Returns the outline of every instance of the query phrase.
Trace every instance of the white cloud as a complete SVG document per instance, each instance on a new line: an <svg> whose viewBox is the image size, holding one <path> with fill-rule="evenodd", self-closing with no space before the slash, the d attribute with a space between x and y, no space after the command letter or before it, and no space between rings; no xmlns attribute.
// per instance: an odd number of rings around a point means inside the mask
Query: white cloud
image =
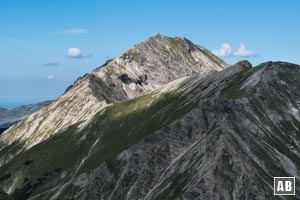
<svg viewBox="0 0 300 200"><path fill-rule="evenodd" d="M220 48L219 50L213 50L212 52L216 55L220 57L227 57L231 56L238 57L249 57L258 56L254 52L247 49L245 45L241 43L239 48L238 48L236 52L232 53L232 49L231 45L227 43L223 43Z"/></svg>
<svg viewBox="0 0 300 200"><path fill-rule="evenodd" d="M47 78L50 80L54 80L56 77L53 75L49 75Z"/></svg>
<svg viewBox="0 0 300 200"><path fill-rule="evenodd" d="M90 54L82 52L81 51L79 48L73 47L71 49L70 47L67 51L67 56L73 58L79 58L90 57L93 55L91 54Z"/></svg>
<svg viewBox="0 0 300 200"><path fill-rule="evenodd" d="M77 35L87 33L90 31L88 29L80 28L73 28L71 29L65 30L57 32L56 32L57 34L66 35Z"/></svg>
<svg viewBox="0 0 300 200"><path fill-rule="evenodd" d="M247 47L243 44L240 44L240 47L238 49L233 55L239 57L250 57L255 55L253 52L245 48Z"/></svg>
<svg viewBox="0 0 300 200"><path fill-rule="evenodd" d="M221 57L230 56L231 54L232 49L230 45L227 43L223 43L220 48L219 50L213 50L212 52L216 55Z"/></svg>

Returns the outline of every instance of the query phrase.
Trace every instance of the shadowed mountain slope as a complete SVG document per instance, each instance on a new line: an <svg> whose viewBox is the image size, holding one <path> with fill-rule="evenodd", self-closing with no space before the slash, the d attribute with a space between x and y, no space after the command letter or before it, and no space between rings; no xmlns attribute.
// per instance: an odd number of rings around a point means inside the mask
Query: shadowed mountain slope
<svg viewBox="0 0 300 200"><path fill-rule="evenodd" d="M220 199L226 200L237 199L259 200L270 199L298 199L292 196L273 196L273 176L296 176L296 194L299 194L300 152L300 77L300 65L282 62L267 62L253 68L248 61L242 61L232 66L228 66L208 51L183 38L171 38L158 34L135 46L91 73L79 79L60 97L47 107L23 120L0 137L0 187L16 199L44 200L71 199L87 200L142 199L148 200L175 199L193 200Z"/></svg>

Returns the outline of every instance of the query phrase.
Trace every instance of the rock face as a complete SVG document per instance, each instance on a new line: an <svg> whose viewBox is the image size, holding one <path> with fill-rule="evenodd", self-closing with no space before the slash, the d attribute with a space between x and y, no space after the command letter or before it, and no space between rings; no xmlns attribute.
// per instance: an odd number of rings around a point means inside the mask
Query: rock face
<svg viewBox="0 0 300 200"><path fill-rule="evenodd" d="M267 62L253 68L249 62L243 61L229 67L223 64L218 67L203 63L195 67L182 57L178 59L181 51L191 43L184 39L173 39L187 45L179 45L170 49L178 54L169 60L157 52L162 40L168 41L165 36L157 35L126 52L140 52L135 56L126 58L130 64L122 64L125 56L118 57L80 79L57 100L56 105L63 99L73 101L60 107L60 111L66 110L65 106L69 105L71 110L75 104L79 111L85 110L74 102L78 99L84 100L88 90L96 100L104 100L103 107L93 109L88 118L73 121L64 128L38 141L32 140L36 145L32 147L27 143L27 138L21 140L13 135L19 133L13 128L6 132L0 139L1 156L2 162L0 166L0 187L17 199L43 200L70 199L88 200L101 199L138 199L171 199L201 200L214 199L230 200L235 199L261 200L268 199L298 199L291 196L273 196L273 176L296 176L296 194L300 193L299 187L300 159L300 90L300 66L282 62ZM138 59L152 51L156 61ZM43 111L46 120L55 110L49 112L51 105ZM14 127L27 127L30 121L26 119ZM172 63L169 67L173 67L178 62L176 69L168 70L168 64L158 67L164 61ZM152 77L149 66L157 67L154 71L163 70ZM207 55L205 59L212 61L215 57L205 51ZM70 95L77 88L83 89L74 96ZM182 67L181 76L174 72ZM155 48L150 45L158 43ZM81 117L76 115L69 119ZM38 117L37 113L30 117ZM179 60L184 61L179 66ZM84 88L83 83L89 85ZM111 90L102 90L107 87Z"/></svg>
<svg viewBox="0 0 300 200"><path fill-rule="evenodd" d="M224 61L221 60L202 47L195 45L185 38L171 38L158 34L141 43L136 45L118 57L108 62L103 66L93 71L93 74L100 78L114 87L120 88L125 92L127 97L133 98L154 90L167 83L173 80L192 75L214 71L219 71L223 69L227 66Z"/></svg>
<svg viewBox="0 0 300 200"><path fill-rule="evenodd" d="M163 36L158 34L152 37L128 50L120 56L108 62L99 68L94 70L91 74L87 74L76 81L73 86L69 87L63 95L54 101L48 106L35 113L13 127L5 134L0 138L0 143L6 144L0 147L0 164L6 162L19 153L47 139L56 133L67 128L71 125L91 119L95 114L111 104L120 102L137 97L150 92L173 80L183 77L190 76L199 73L205 73L222 70L228 65L202 47L195 45L185 38L174 38ZM4 154L1 152L10 152L10 154Z"/></svg>
<svg viewBox="0 0 300 200"><path fill-rule="evenodd" d="M22 106L12 109L11 110L7 109L0 108L0 130L3 129L3 130L8 128L17 122L21 120L27 116L33 113L50 104L52 102L50 101L47 101L36 104L33 104Z"/></svg>

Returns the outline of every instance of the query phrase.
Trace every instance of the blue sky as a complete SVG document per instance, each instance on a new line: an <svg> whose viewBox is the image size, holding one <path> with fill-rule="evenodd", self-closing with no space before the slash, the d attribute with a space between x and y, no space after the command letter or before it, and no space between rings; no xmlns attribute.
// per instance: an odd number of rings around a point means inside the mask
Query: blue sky
<svg viewBox="0 0 300 200"><path fill-rule="evenodd" d="M254 64L271 60L277 60L300 63L300 39L299 35L300 25L300 2L295 0L253 0L249 1L193 0L133 0L129 1L113 0L106 1L92 0L45 0L41 1L33 0L2 0L0 6L0 106L9 108L19 105L37 102L56 98L79 77L104 63L107 59L118 55L133 45L159 32L165 35L185 37L198 44L209 49L222 56L225 61L232 63L244 59L248 59Z"/></svg>

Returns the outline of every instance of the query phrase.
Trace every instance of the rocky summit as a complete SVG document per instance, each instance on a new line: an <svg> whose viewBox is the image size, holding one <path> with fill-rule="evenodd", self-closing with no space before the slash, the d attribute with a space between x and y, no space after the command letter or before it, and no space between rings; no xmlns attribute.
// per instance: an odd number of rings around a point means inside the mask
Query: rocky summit
<svg viewBox="0 0 300 200"><path fill-rule="evenodd" d="M299 194L300 180L297 176L300 172L300 65L283 62L266 62L254 67L247 61L242 61L230 66L204 48L194 44L185 38L173 38L157 34L106 63L92 72L78 79L64 94L47 106L18 123L0 136L0 187L17 200L56 200L61 199L98 200L150 200L154 199L215 200L245 199L250 200L297 199L297 196L273 196L273 177L296 177L296 193Z"/></svg>
<svg viewBox="0 0 300 200"><path fill-rule="evenodd" d="M47 106L27 118L9 130L10 134L5 134L0 139L5 145L0 146L0 164L6 162L19 153L26 150L74 124L92 119L94 115L110 105L128 100L150 92L174 80L194 75L198 73L206 73L223 70L228 64L212 54L207 50L197 45L184 38L172 38L156 34L156 35L137 45L125 52L120 56L109 61L99 68L94 70L91 74L87 74L76 81L73 85L68 88L64 94ZM1 154L4 149L11 153L7 154Z"/></svg>

